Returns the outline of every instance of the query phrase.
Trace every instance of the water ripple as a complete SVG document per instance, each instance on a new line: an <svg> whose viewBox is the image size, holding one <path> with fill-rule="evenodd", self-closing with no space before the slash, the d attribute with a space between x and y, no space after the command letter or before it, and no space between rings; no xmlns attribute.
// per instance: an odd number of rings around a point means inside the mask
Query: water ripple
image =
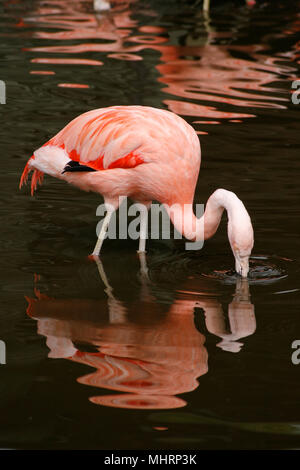
<svg viewBox="0 0 300 470"><path fill-rule="evenodd" d="M130 62L143 61L149 50L159 54L155 67L159 75L156 80L164 86L161 91L167 96L162 100L167 108L179 114L204 119L192 121L198 134L205 134L203 127L209 130L206 125L211 123L218 124L224 119L236 124L244 119L256 117L256 109L285 109L290 98L284 84L296 78L296 69L291 61L284 53L269 55L261 44L237 45L232 40L232 32L234 21L240 29L240 18L233 15L229 22L229 30L217 31L212 22L220 22L221 18L216 15L210 23L197 11L187 33L182 33L178 24L178 32L165 27L166 20L165 15L143 7L137 2L115 2L110 11L98 13L92 11L91 2L85 1L80 4L64 0L50 0L44 4L37 4L36 9L23 17L18 24L19 29L35 26L32 37L37 44L23 49L37 56L30 59L32 64L60 65L64 68L77 65L88 66L102 66L110 59ZM161 25L152 24L141 25L139 21L144 21L145 16L150 23L152 17L159 18ZM77 88L93 86L93 76L84 83L78 83ZM31 74L53 74L53 71L32 70ZM56 85L67 87L68 83L59 81ZM69 87L76 88L76 80L70 83ZM192 20L183 14L183 22ZM60 75L59 70L55 68L55 75ZM297 29L298 22L290 26ZM288 30L278 35L289 34ZM297 60L295 54L291 60Z"/></svg>

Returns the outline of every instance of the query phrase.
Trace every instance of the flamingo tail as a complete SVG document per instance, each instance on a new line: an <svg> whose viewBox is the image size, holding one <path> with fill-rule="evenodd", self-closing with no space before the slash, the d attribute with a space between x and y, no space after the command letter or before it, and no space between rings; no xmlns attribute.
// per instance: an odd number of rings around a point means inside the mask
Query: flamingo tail
<svg viewBox="0 0 300 470"><path fill-rule="evenodd" d="M38 184L42 184L44 176L44 174L42 171L35 169L32 168L29 164L32 159L34 159L34 154L28 161L26 164L20 179L19 188L21 190L22 186L27 184L30 172L33 171L32 177L31 180L31 196L33 196L34 192L36 189Z"/></svg>

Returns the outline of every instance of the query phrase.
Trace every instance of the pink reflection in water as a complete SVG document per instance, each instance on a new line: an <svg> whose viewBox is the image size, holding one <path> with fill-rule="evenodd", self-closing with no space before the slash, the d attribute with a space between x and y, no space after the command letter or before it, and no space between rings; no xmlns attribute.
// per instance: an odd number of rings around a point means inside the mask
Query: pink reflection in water
<svg viewBox="0 0 300 470"><path fill-rule="evenodd" d="M123 53L114 53L112 54L108 54L107 57L120 60L131 61L137 61L142 60L144 59L140 56L135 54Z"/></svg>
<svg viewBox="0 0 300 470"><path fill-rule="evenodd" d="M67 83L60 83L56 86L63 88L81 88L83 89L90 88L90 86L86 84Z"/></svg>
<svg viewBox="0 0 300 470"><path fill-rule="evenodd" d="M163 54L162 59L167 58L168 62L157 67L163 77L158 80L168 86L162 90L170 94L188 99L220 103L237 107L270 108L282 109L286 107L278 102L287 101L286 97L274 97L274 88L265 86L276 79L276 74L282 73L283 69L275 65L275 59L268 58L256 55L256 47L244 46L236 49L252 56L257 61L236 59L231 56L227 46L215 46L207 45L199 48L194 46L184 47L177 47L175 51L167 47ZM182 115L199 116L209 118L224 118L228 119L253 117L253 114L221 111L211 106L200 105L186 101L167 100L163 102L173 111ZM185 60L179 56L197 56L200 60ZM273 92L272 96L267 95L266 92Z"/></svg>
<svg viewBox="0 0 300 470"><path fill-rule="evenodd" d="M195 309L202 309L205 313L206 330L222 339L217 346L226 351L239 352L243 345L239 340L255 332L256 324L253 305L250 300L248 281L238 281L233 299L228 307L229 332L222 307L211 287L207 289L206 281L190 279L177 294L177 297L167 310L152 297L149 288L148 281L143 280L140 292L141 300L126 305L115 297L102 266L99 272L103 282L106 286L107 300L57 299L47 297L35 289L36 298L28 298L28 315L37 320L38 333L46 337L50 358L63 358L92 367L95 370L77 379L80 384L123 393L121 394L91 396L90 401L96 404L124 408L147 409L170 409L184 406L188 403L177 395L194 391L199 385L198 379L208 372L208 355L205 346L205 336L196 329L194 318ZM76 344L88 345L94 352L84 352L77 349Z"/></svg>
<svg viewBox="0 0 300 470"><path fill-rule="evenodd" d="M206 31L207 38L204 43L188 34L182 39L183 44L166 44L170 39L168 30L160 26L150 25L139 25L137 20L132 18L132 2L114 2L110 12L92 13L90 1L82 3L90 8L83 11L79 4L65 0L50 0L25 19L29 23L37 23L41 29L33 34L36 38L50 41L63 41L63 45L58 44L34 47L29 50L38 53L43 53L43 57L31 60L38 63L52 63L66 65L78 64L89 65L102 65L103 61L79 58L70 59L70 56L92 52L106 55L110 59L125 61L139 61L143 59L142 52L146 49L151 49L160 53L160 62L155 66L160 74L158 81L166 86L162 90L169 95L162 101L170 110L182 115L203 118L215 122L223 118L234 123L255 116L255 109L262 108L285 109L285 104L290 98L271 85L280 75L280 80L295 80L292 68L277 62L279 57L271 57L263 54L262 47L258 45L232 46L212 44L214 40L232 36L231 32ZM48 53L66 56L62 58L44 57ZM251 112L243 112L240 108L251 107ZM241 53L243 58L233 57ZM198 124L205 125L205 121L199 121ZM51 32L49 28L61 30ZM67 43L75 40L81 43ZM156 15L153 11L148 15Z"/></svg>
<svg viewBox="0 0 300 470"><path fill-rule="evenodd" d="M217 119L226 118L230 119L235 118L243 118L255 117L255 115L251 114L232 113L220 111L217 110L216 107L202 105L176 100L164 100L164 102L172 112L186 116L199 116L209 118L219 118Z"/></svg>
<svg viewBox="0 0 300 470"><path fill-rule="evenodd" d="M103 64L101 61L85 59L77 58L63 58L65 59L57 58L35 58L30 60L33 63L45 63L50 64L79 65L93 65L98 66Z"/></svg>
<svg viewBox="0 0 300 470"><path fill-rule="evenodd" d="M37 70L32 70L31 69L30 74L37 75L55 75L55 72L53 71Z"/></svg>
<svg viewBox="0 0 300 470"><path fill-rule="evenodd" d="M145 317L149 311L158 308L153 304L141 303L129 306L130 312L119 301L110 299L108 303L99 301L43 299L29 299L29 315L38 320L38 333L47 337L47 345L50 349L49 358L64 358L93 367L95 371L77 379L82 384L125 393L121 395L97 396L90 399L93 403L111 406L134 408L175 408L185 406L187 402L175 395L190 392L198 386L197 378L207 372L207 352L204 346L205 337L195 329L193 313L194 304L178 301L171 308L165 320L147 325L129 322L126 317L136 309ZM90 311L104 312L108 307L111 319L109 323L101 324L85 322L86 313ZM77 342L94 345L99 351L93 353L77 351L72 344Z"/></svg>
<svg viewBox="0 0 300 470"><path fill-rule="evenodd" d="M91 402L98 405L113 407L117 408L138 409L172 409L184 407L187 403L185 401L177 397L161 396L163 395L157 396L153 395L149 396L145 395L123 394L114 394L112 395L108 395L92 397L90 399Z"/></svg>

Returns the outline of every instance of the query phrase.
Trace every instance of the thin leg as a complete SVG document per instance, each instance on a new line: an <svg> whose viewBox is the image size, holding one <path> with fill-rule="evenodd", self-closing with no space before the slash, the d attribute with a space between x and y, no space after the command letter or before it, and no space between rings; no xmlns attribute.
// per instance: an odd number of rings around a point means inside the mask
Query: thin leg
<svg viewBox="0 0 300 470"><path fill-rule="evenodd" d="M144 204L145 210L142 210L140 215L141 219L140 226L140 233L139 246L138 253L145 253L146 251L146 240L148 236L148 210L151 204L151 201L150 203Z"/></svg>
<svg viewBox="0 0 300 470"><path fill-rule="evenodd" d="M148 269L146 259L146 240L148 236L148 211L151 205L151 202L147 202L143 204L144 208L141 212L140 230L139 249L137 252L139 257L140 265L140 276L142 287L142 296L146 298L150 296L148 286L149 282Z"/></svg>
<svg viewBox="0 0 300 470"><path fill-rule="evenodd" d="M140 274L139 276L141 284L141 294L140 294L143 301L147 301L149 302L153 301L153 298L151 294L149 289L151 282L148 275L148 269L146 259L146 253L144 252L138 252L139 259L140 263Z"/></svg>
<svg viewBox="0 0 300 470"><path fill-rule="evenodd" d="M110 206L106 215L103 222L99 236L93 252L92 255L95 256L99 256L102 245L106 235L110 220L112 216L115 211L115 209Z"/></svg>
<svg viewBox="0 0 300 470"><path fill-rule="evenodd" d="M148 279L148 269L146 260L146 256L145 252L139 251L138 254L140 262L140 271L142 278L147 279Z"/></svg>
<svg viewBox="0 0 300 470"><path fill-rule="evenodd" d="M109 322L112 324L123 324L127 323L127 310L125 306L116 298L113 293L113 289L109 283L102 263L99 257L94 257L101 280L105 286L105 291L108 297Z"/></svg>
<svg viewBox="0 0 300 470"><path fill-rule="evenodd" d="M102 263L99 257L95 257L95 261L97 266L100 277L102 281L105 286L105 291L108 296L109 297L115 299L113 293L113 289L109 283Z"/></svg>
<svg viewBox="0 0 300 470"><path fill-rule="evenodd" d="M208 10L209 12L210 4L210 0L204 0L203 3L203 10L207 12Z"/></svg>

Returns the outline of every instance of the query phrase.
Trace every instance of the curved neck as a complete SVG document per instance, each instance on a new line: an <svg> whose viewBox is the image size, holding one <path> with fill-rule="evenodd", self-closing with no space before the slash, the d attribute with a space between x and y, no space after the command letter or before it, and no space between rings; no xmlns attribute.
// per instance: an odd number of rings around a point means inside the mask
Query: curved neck
<svg viewBox="0 0 300 470"><path fill-rule="evenodd" d="M218 189L209 197L204 211L204 205L199 203L196 207L196 214L194 213L192 204L174 204L170 206L165 205L168 214L177 231L181 233L186 239L193 241L199 241L208 239L214 235L217 230L221 220L224 209L227 211L229 220L234 219L237 214L241 212L241 205L245 212L246 211L245 207L235 194L225 190Z"/></svg>
<svg viewBox="0 0 300 470"><path fill-rule="evenodd" d="M237 197L235 193L222 189L217 189L210 197L207 202L205 210L203 215L203 205L196 205L196 215L194 214L192 204L177 204L170 206L165 206L170 218L176 229L179 232L186 238L193 241L199 241L208 239L214 235L220 223L224 208L227 212L228 216L228 236L231 247L236 260L240 258L247 258L248 261L253 245L253 230L250 217L242 201ZM202 216L198 217L201 211L202 207Z"/></svg>

